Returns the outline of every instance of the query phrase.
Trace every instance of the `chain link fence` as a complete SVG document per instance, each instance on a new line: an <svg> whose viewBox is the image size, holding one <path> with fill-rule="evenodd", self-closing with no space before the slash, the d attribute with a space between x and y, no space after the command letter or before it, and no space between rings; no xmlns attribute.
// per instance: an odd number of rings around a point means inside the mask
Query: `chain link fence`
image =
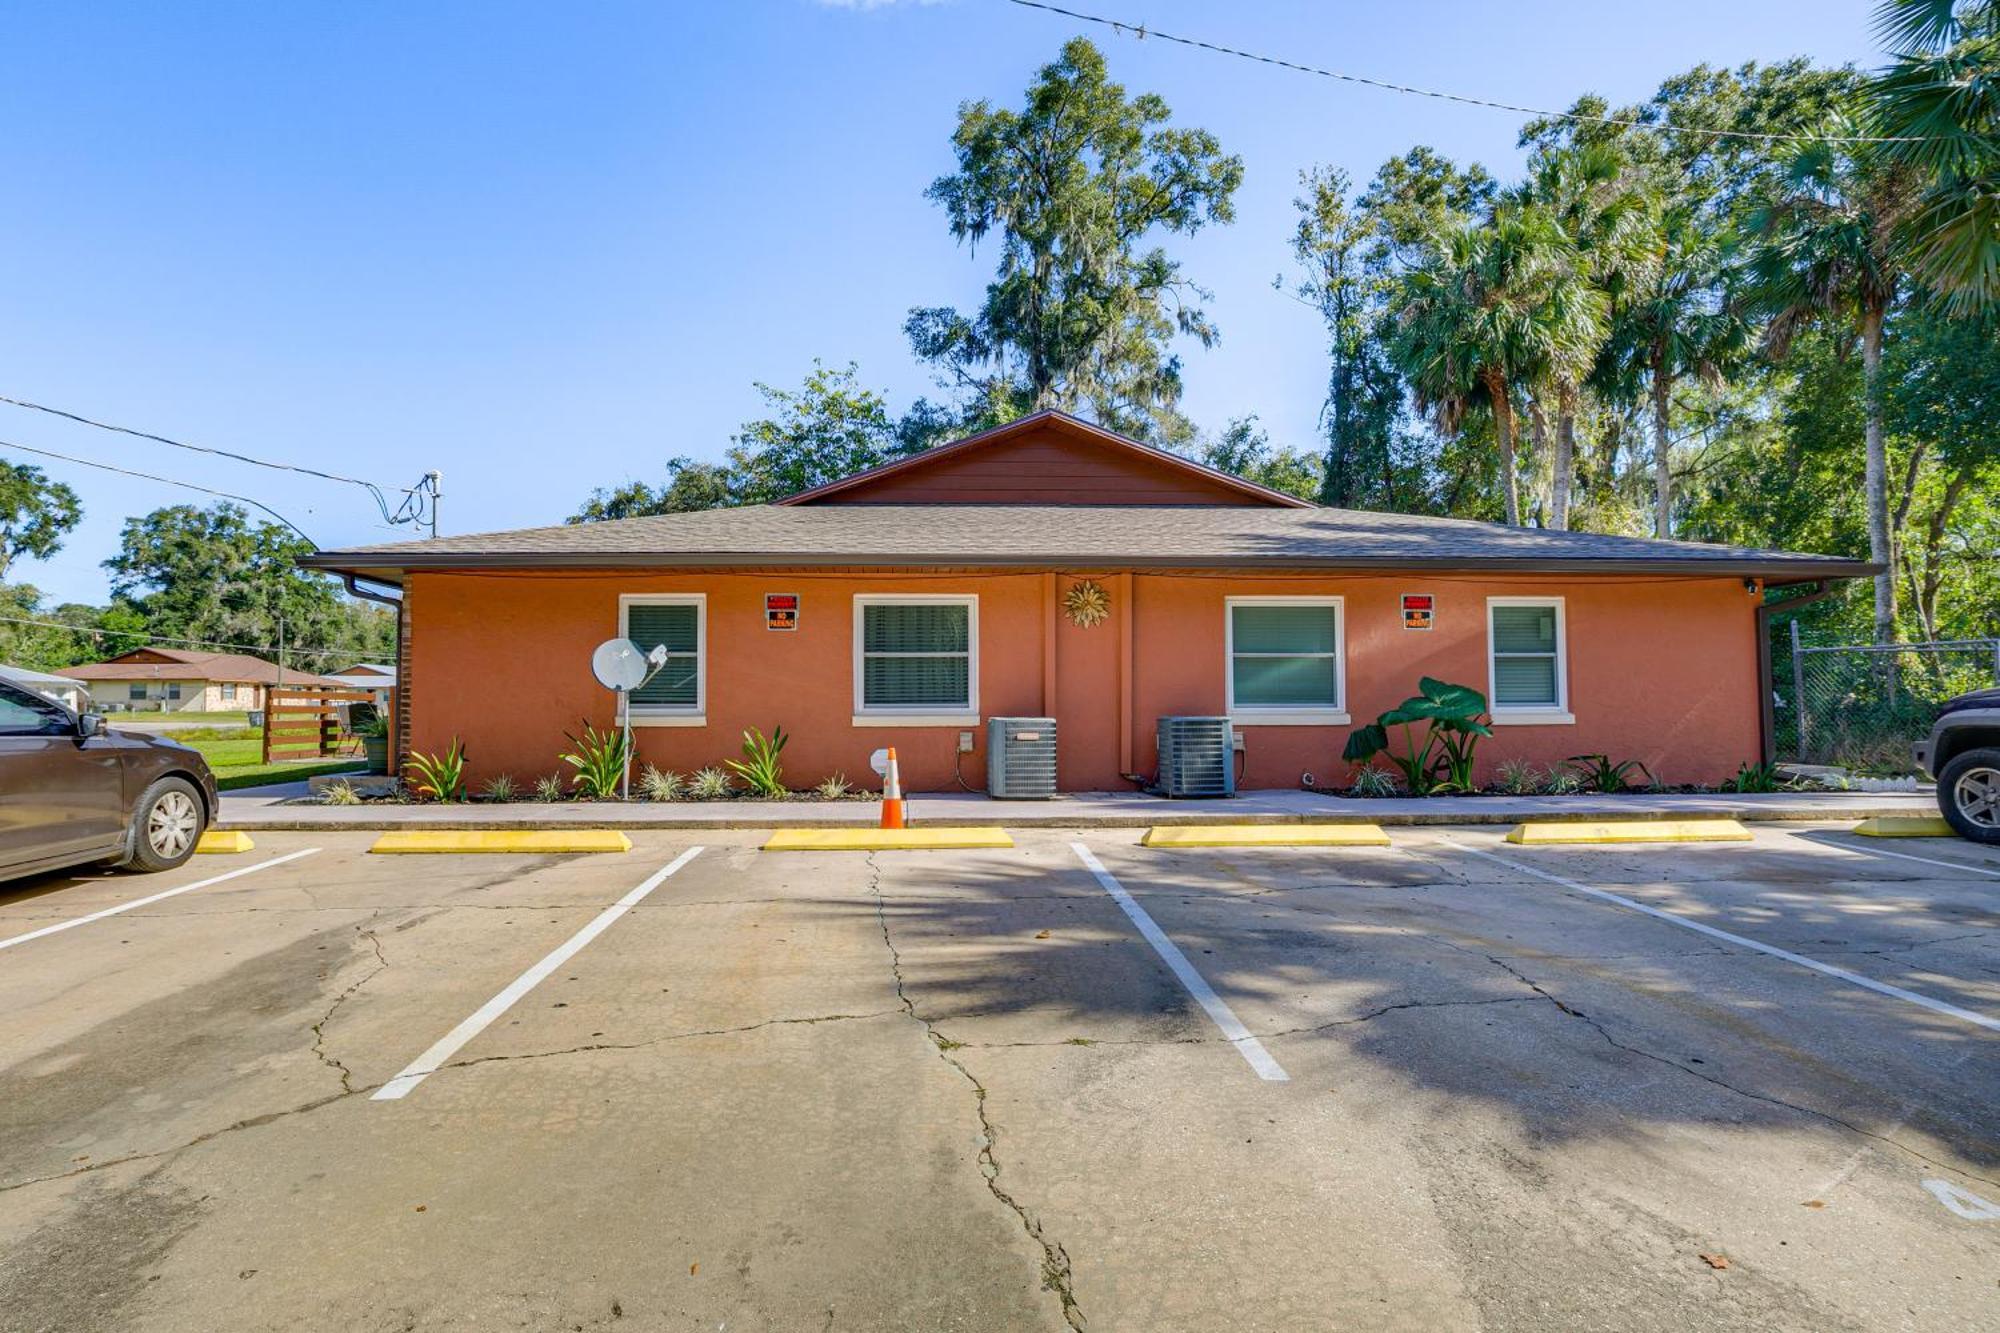
<svg viewBox="0 0 2000 1333"><path fill-rule="evenodd" d="M1773 647L1775 739L1780 757L1804 763L1835 765L1862 772L1903 774L1913 770L1911 747L1928 733L1941 704L1960 693L2000 684L2000 638L1887 645L1816 645L1805 642L1797 620Z"/></svg>

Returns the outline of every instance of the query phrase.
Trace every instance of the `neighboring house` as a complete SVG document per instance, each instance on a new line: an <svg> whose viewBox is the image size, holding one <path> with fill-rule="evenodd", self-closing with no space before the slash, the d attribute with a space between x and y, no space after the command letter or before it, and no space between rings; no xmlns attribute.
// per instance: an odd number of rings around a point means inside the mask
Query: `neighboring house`
<svg viewBox="0 0 2000 1333"><path fill-rule="evenodd" d="M396 684L396 670L392 665L363 663L344 668L328 673L329 677L350 688L370 690L378 707L386 707Z"/></svg>
<svg viewBox="0 0 2000 1333"><path fill-rule="evenodd" d="M1347 733L1414 693L1424 674L1473 685L1490 694L1496 736L1481 747L1481 778L1506 758L1546 765L1589 752L1642 761L1666 783L1718 782L1767 750L1763 606L1769 589L1872 575L1874 566L1844 558L1316 507L1050 411L767 505L320 552L301 563L402 587L398 731L416 751L440 751L462 738L476 778L556 772L565 731L613 722L614 701L590 673L591 650L614 635L669 649L669 667L634 696L638 759L682 772L736 755L745 727L787 730L786 777L800 787L835 771L866 779L870 751L893 742L914 790L984 785L986 717L1054 716L1064 790L1128 790L1155 769L1155 719L1166 714L1229 714L1243 738L1243 784L1249 788L1345 784Z"/></svg>
<svg viewBox="0 0 2000 1333"><path fill-rule="evenodd" d="M89 694L79 681L63 676L40 672L0 663L0 679L5 679L61 704L73 711L80 713L87 710L91 703Z"/></svg>
<svg viewBox="0 0 2000 1333"><path fill-rule="evenodd" d="M128 711L215 712L258 710L266 707L266 691L281 680L278 664L250 655L147 647L98 663L64 669L66 676L86 682L99 709L108 713ZM326 677L287 668L281 675L285 686L346 684Z"/></svg>

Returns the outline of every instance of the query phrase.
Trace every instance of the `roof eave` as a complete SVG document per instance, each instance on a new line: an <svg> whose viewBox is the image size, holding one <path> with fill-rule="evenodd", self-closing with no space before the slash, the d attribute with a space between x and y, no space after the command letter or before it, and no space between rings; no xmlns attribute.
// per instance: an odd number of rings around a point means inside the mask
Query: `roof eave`
<svg viewBox="0 0 2000 1333"><path fill-rule="evenodd" d="M521 552L403 554L393 563L375 564L368 552L321 552L301 559L300 565L400 585L405 572L428 570L643 569L792 568L796 569L915 568L1073 569L1243 569L1247 571L1332 572L1355 570L1400 570L1539 573L1634 574L1762 578L1775 586L1826 579L1867 578L1882 572L1877 564L1832 558L1774 559L1707 557L1657 557L1635 558L1518 556L1441 556L1349 557L1321 560L1284 556L1195 559L1180 556L1041 553L1030 555L969 557L962 554L926 554L898 551L877 553L693 552L675 553Z"/></svg>

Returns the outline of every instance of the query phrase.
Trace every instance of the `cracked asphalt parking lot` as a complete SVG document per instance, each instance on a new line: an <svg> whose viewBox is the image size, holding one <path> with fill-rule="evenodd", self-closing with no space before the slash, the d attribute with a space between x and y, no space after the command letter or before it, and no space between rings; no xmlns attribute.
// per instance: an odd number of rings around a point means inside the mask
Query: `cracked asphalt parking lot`
<svg viewBox="0 0 2000 1333"><path fill-rule="evenodd" d="M1490 829L1396 830L1390 849L1149 850L1129 831L1018 832L1012 851L764 854L752 834L723 833L395 1100L375 1097L399 1072L696 840L650 832L627 855L368 857L368 835L258 834L259 850L153 877L52 877L0 886L0 1327L7 1330L432 1329L1110 1330L1974 1328L2000 1321L2000 1032L1975 1020L2000 1018L2000 856L1953 841L1874 846L1827 828L1758 829L1754 844L1515 849ZM1285 1077L1263 1077L1082 861L1083 843ZM312 854L10 946L18 936L310 846ZM1676 924L1689 920L1819 963L1836 975Z"/></svg>

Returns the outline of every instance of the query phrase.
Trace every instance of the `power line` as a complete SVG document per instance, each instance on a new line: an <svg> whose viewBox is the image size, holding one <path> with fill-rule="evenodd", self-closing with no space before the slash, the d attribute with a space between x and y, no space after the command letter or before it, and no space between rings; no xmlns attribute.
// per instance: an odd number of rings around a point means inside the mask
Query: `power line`
<svg viewBox="0 0 2000 1333"><path fill-rule="evenodd" d="M145 645L162 644L228 649L235 651L336 656L355 655L363 650L307 647L291 644L281 646L231 643L158 635L143 631L75 625L63 622L29 618L0 616L0 624L35 626L62 630L77 634L86 634L100 639L110 637L144 639Z"/></svg>
<svg viewBox="0 0 2000 1333"><path fill-rule="evenodd" d="M12 449L168 485L177 486L253 506L272 516L318 551L317 543L286 517L262 502L243 496L225 492L172 478L163 477L8 441L0 440L0 448Z"/></svg>
<svg viewBox="0 0 2000 1333"><path fill-rule="evenodd" d="M1933 141L1923 136L1818 135L1701 128L1651 122L1635 118L1589 115L1535 108L1351 74L1162 31L1147 26L1086 13L1037 0L1007 0L1012 4L1104 26L1139 39L1151 38L1338 81L1399 93L1542 118L1627 128L1641 128L1770 142L1808 139L1846 143L1917 143Z"/></svg>
<svg viewBox="0 0 2000 1333"><path fill-rule="evenodd" d="M429 473L413 487L384 487L365 480L304 466L266 460L238 452L186 442L155 433L101 421L66 410L0 394L0 403L40 412L98 429L123 434L185 450L233 460L274 470L285 471L334 482L362 487L372 495L390 525L425 522L424 506L427 495L431 503L429 521L435 537L435 506L439 473ZM384 490L399 491L405 498L392 512Z"/></svg>
<svg viewBox="0 0 2000 1333"><path fill-rule="evenodd" d="M373 488L373 483L307 467L269 461L213 447L191 444L153 433L99 421L61 409L0 395L0 402L53 415L92 427L145 439L175 447L222 457L263 467L300 473L328 480Z"/></svg>

